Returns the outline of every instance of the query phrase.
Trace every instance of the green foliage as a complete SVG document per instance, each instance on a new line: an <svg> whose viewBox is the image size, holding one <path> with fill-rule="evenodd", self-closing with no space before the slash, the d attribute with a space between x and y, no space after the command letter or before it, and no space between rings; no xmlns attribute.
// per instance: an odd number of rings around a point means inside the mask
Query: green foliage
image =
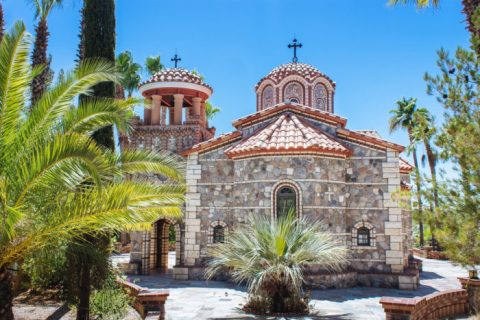
<svg viewBox="0 0 480 320"><path fill-rule="evenodd" d="M439 0L390 0L387 2L391 5L404 4L412 3L414 4L419 8L425 8L430 6L437 7L439 6Z"/></svg>
<svg viewBox="0 0 480 320"><path fill-rule="evenodd" d="M212 105L208 100L205 104L205 112L207 120L208 121L213 119L217 114L221 112L221 109Z"/></svg>
<svg viewBox="0 0 480 320"><path fill-rule="evenodd" d="M321 221L310 221L305 218L296 219L295 212L291 212L277 220L272 221L270 217L259 215L250 216L247 224L239 227L227 235L224 243L212 248L210 253L213 257L206 270L206 277L211 278L226 268L230 269L232 278L236 282L246 282L249 293L249 301L246 308L265 313L283 313L294 312L303 313L308 311L308 304L304 299L302 290L303 280L303 270L309 264L316 264L327 270L337 271L341 269L346 257L346 249L331 235L323 231ZM260 311L257 306L263 306Z"/></svg>
<svg viewBox="0 0 480 320"><path fill-rule="evenodd" d="M66 267L65 244L60 241L55 242L27 256L24 260L21 266L22 269L25 273L29 280L29 287L36 289L43 289L55 287L63 287L65 276Z"/></svg>
<svg viewBox="0 0 480 320"><path fill-rule="evenodd" d="M480 212L480 143L480 79L480 61L476 53L458 47L453 57L443 49L438 52L438 60L439 74L435 75L426 74L425 79L428 86L428 93L436 96L438 101L445 108L444 121L435 143L441 148L440 157L453 162L458 173L458 178L447 180L439 186L439 196L441 204L441 214L439 218L443 227L438 231L438 235L450 258L454 261L466 266L472 266L480 264Z"/></svg>
<svg viewBox="0 0 480 320"><path fill-rule="evenodd" d="M91 297L91 309L90 311L92 319L98 319L119 320L124 319L127 313L130 299L128 295L119 287L115 287L113 288L106 288L99 290L94 291Z"/></svg>
<svg viewBox="0 0 480 320"><path fill-rule="evenodd" d="M150 76L152 76L156 73L164 69L164 65L161 63L161 59L160 56L149 56L151 57L147 57L145 63L145 69L146 73Z"/></svg>
<svg viewBox="0 0 480 320"><path fill-rule="evenodd" d="M127 96L131 97L133 93L138 87L140 83L140 77L141 65L133 61L133 57L130 51L126 51L119 54L116 59L116 64L118 71L122 74L122 78L120 82L123 88L123 89L127 91Z"/></svg>

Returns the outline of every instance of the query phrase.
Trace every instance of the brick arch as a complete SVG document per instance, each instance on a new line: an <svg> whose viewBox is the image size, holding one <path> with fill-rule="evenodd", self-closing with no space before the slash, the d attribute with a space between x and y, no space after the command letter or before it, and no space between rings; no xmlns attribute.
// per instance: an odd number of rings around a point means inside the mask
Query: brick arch
<svg viewBox="0 0 480 320"><path fill-rule="evenodd" d="M274 185L272 189L271 200L271 216L272 220L276 218L276 205L277 194L279 190L283 187L290 187L294 189L296 193L296 206L297 216L299 219L302 215L302 200L303 196L302 191L300 186L297 182L287 179L289 180L282 180L278 182Z"/></svg>
<svg viewBox="0 0 480 320"><path fill-rule="evenodd" d="M228 230L228 226L225 222L220 220L216 220L216 221L211 222L209 226L208 231L207 243L210 244L214 244L213 238L214 234L214 228L218 226L220 226L224 228L224 232L225 236L227 236Z"/></svg>
<svg viewBox="0 0 480 320"><path fill-rule="evenodd" d="M308 96L308 92L307 88L311 87L311 83L310 85L303 77L296 75L292 75L285 77L277 86L280 90L279 95L280 95L279 99L280 103L285 101L284 91L286 86L291 82L298 82L302 85L303 89L303 100L305 101L300 102L301 104L308 105L308 101L310 101L310 97Z"/></svg>
<svg viewBox="0 0 480 320"><path fill-rule="evenodd" d="M312 95L311 99L312 103L312 107L314 107L313 98L313 91L317 85L322 85L326 88L327 94L327 108L325 111L332 113L334 112L333 107L334 103L334 99L335 89L330 81L325 78L321 77L320 77L313 82L312 87Z"/></svg>
<svg viewBox="0 0 480 320"><path fill-rule="evenodd" d="M376 231L374 226L370 223L365 221L360 221L362 222L358 222L353 226L351 231L352 235L352 247L365 248L372 247L376 247ZM370 246L358 246L357 239L357 235L358 230L363 227L363 228L367 228L370 232Z"/></svg>
<svg viewBox="0 0 480 320"><path fill-rule="evenodd" d="M158 219L153 225L151 232L150 248L149 267L150 270L157 269L162 273L166 273L168 270L169 229L172 224L175 229L175 264L180 266L183 262L184 242L184 228L182 223L178 221L170 219Z"/></svg>
<svg viewBox="0 0 480 320"><path fill-rule="evenodd" d="M271 86L273 87L274 99L274 105L278 103L277 89L277 85L270 79L265 79L258 87L256 90L257 98L257 111L264 109L262 99L264 90L267 86Z"/></svg>

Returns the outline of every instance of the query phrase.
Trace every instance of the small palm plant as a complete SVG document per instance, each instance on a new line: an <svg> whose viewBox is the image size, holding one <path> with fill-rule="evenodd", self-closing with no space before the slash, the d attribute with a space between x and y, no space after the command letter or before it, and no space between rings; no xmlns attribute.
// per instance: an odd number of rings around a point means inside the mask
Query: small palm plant
<svg viewBox="0 0 480 320"><path fill-rule="evenodd" d="M287 215L273 221L268 217L262 215L250 216L247 224L239 227L228 235L224 243L219 245L212 249L211 253L213 257L206 270L206 276L210 279L220 272L228 268L234 281L247 284L249 296L245 310L261 313L277 314L282 313L308 313L308 301L304 298L303 287L303 276L305 268L311 264L320 265L329 271L337 271L341 270L346 260L346 248L336 241L333 236L323 231L321 222L301 218L297 219L293 209Z"/></svg>

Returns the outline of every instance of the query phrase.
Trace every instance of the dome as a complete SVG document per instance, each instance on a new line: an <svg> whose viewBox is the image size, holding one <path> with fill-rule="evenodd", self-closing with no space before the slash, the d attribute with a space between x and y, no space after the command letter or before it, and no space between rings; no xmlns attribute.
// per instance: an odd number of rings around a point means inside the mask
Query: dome
<svg viewBox="0 0 480 320"><path fill-rule="evenodd" d="M191 71L181 68L168 68L158 72L152 76L149 80L143 82L139 85L142 86L150 83L167 82L181 82L200 85L206 87L212 91L213 91L211 87L203 81L203 79L197 74Z"/></svg>
<svg viewBox="0 0 480 320"><path fill-rule="evenodd" d="M328 77L313 66L308 64L302 63L289 63L287 64L283 64L275 68L265 77L261 79L258 83L256 87L258 87L263 81L268 79L272 81L277 84L287 77L293 75L299 76L303 78L309 82L314 82L318 78L325 78L331 83L334 88L335 83Z"/></svg>
<svg viewBox="0 0 480 320"><path fill-rule="evenodd" d="M259 81L255 88L257 99L257 111L273 107L286 102L296 103L316 109L329 112L334 114L334 101L335 83L328 77L313 66L303 63L292 62L292 63L283 64L275 68L266 76Z"/></svg>

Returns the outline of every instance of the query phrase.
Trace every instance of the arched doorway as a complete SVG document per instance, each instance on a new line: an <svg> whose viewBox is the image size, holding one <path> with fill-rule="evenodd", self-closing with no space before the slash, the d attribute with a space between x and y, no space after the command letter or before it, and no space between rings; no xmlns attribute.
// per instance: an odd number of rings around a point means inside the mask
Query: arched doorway
<svg viewBox="0 0 480 320"><path fill-rule="evenodd" d="M152 240L152 254L150 258L151 269L152 269L163 274L171 273L171 271L175 265L180 265L183 260L183 244L182 240L184 236L184 230L181 223L165 219L161 219L156 222L154 226L154 236Z"/></svg>

